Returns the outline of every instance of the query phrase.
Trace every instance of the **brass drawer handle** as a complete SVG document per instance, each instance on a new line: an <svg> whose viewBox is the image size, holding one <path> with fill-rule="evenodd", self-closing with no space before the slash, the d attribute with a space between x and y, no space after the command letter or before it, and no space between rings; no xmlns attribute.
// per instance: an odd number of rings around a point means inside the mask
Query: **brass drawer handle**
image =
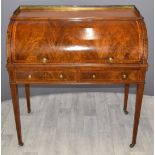
<svg viewBox="0 0 155 155"><path fill-rule="evenodd" d="M110 62L108 63L113 63L113 58L111 57L109 57L108 61Z"/></svg>
<svg viewBox="0 0 155 155"><path fill-rule="evenodd" d="M96 74L94 72L92 75L93 80L94 79L96 79Z"/></svg>
<svg viewBox="0 0 155 155"><path fill-rule="evenodd" d="M60 79L64 79L64 75L61 73L59 76Z"/></svg>
<svg viewBox="0 0 155 155"><path fill-rule="evenodd" d="M48 59L44 57L42 60L43 63L47 63Z"/></svg>
<svg viewBox="0 0 155 155"><path fill-rule="evenodd" d="M128 76L127 74L123 74L122 77L123 80L125 80L129 77Z"/></svg>
<svg viewBox="0 0 155 155"><path fill-rule="evenodd" d="M32 77L31 73L29 76L28 74L28 79L31 79Z"/></svg>

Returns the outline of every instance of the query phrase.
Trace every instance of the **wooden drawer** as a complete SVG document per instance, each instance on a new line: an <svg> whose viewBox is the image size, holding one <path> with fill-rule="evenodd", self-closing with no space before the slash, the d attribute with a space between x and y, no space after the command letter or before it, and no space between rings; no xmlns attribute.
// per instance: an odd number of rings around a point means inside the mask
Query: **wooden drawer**
<svg viewBox="0 0 155 155"><path fill-rule="evenodd" d="M98 71L94 70L95 71L89 70L91 71L87 70L85 71L81 71L80 74L80 81L83 82L92 82L90 83L97 82L111 82L115 83L120 82L135 82L139 80L140 79L139 76L140 76L138 71L137 70L129 71L124 71L126 70L120 71L116 71L118 70L112 71L102 71L96 70Z"/></svg>
<svg viewBox="0 0 155 155"><path fill-rule="evenodd" d="M51 81L56 82L65 82L69 81L70 82L75 81L76 78L75 78L76 73L73 71L63 71L59 70L61 71L44 71L46 72L40 71L17 71L16 74L16 80L19 81L37 82L47 82Z"/></svg>

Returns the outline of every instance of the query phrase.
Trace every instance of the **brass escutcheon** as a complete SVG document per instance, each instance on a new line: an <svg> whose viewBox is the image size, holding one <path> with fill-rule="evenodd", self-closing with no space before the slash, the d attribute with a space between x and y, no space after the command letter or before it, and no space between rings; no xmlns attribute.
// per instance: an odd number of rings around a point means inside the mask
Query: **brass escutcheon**
<svg viewBox="0 0 155 155"><path fill-rule="evenodd" d="M128 75L127 77L127 74L123 74L122 77L123 80L127 79Z"/></svg>
<svg viewBox="0 0 155 155"><path fill-rule="evenodd" d="M113 63L113 58L111 57L109 57L108 61L109 59L109 63Z"/></svg>
<svg viewBox="0 0 155 155"><path fill-rule="evenodd" d="M94 79L96 79L96 74L94 72L92 75L93 80Z"/></svg>
<svg viewBox="0 0 155 155"><path fill-rule="evenodd" d="M61 73L59 76L60 79L64 79L64 75Z"/></svg>
<svg viewBox="0 0 155 155"><path fill-rule="evenodd" d="M31 79L32 77L31 73L29 76L28 74L28 79Z"/></svg>
<svg viewBox="0 0 155 155"><path fill-rule="evenodd" d="M44 57L42 60L43 63L47 63L47 58Z"/></svg>

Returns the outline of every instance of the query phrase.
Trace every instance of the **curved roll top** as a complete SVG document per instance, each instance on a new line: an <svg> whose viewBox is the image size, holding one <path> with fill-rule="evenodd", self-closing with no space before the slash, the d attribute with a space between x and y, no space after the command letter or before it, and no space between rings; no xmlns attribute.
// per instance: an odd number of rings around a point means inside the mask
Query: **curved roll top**
<svg viewBox="0 0 155 155"><path fill-rule="evenodd" d="M147 39L145 25L142 19L132 20L126 20L123 16L123 20L115 19L111 20L97 19L95 17L90 20L86 19L74 20L67 20L62 19L56 20L24 20L18 19L14 18L10 24L8 31L8 62L17 63L57 63L55 64L64 63L134 63L147 63Z"/></svg>

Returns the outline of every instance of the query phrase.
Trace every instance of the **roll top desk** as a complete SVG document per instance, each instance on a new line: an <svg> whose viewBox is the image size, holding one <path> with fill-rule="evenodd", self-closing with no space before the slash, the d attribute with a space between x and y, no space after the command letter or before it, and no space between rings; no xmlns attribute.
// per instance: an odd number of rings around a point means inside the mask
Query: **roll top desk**
<svg viewBox="0 0 155 155"><path fill-rule="evenodd" d="M148 67L147 60L148 55L147 44L147 36L146 29L143 18L135 6L103 6L99 7L51 6L20 6L13 14L10 20L7 33L7 69L9 74L9 78L15 119L18 141L19 145L23 145L21 130L20 115L18 100L18 85L21 84L25 85L28 112L31 112L30 103L30 92L29 88L31 84L122 84L125 86L124 95L124 111L127 115L127 102L130 84L137 84L135 111L132 142L130 147L133 147L136 143L136 139L142 102L145 78L145 74Z"/></svg>

